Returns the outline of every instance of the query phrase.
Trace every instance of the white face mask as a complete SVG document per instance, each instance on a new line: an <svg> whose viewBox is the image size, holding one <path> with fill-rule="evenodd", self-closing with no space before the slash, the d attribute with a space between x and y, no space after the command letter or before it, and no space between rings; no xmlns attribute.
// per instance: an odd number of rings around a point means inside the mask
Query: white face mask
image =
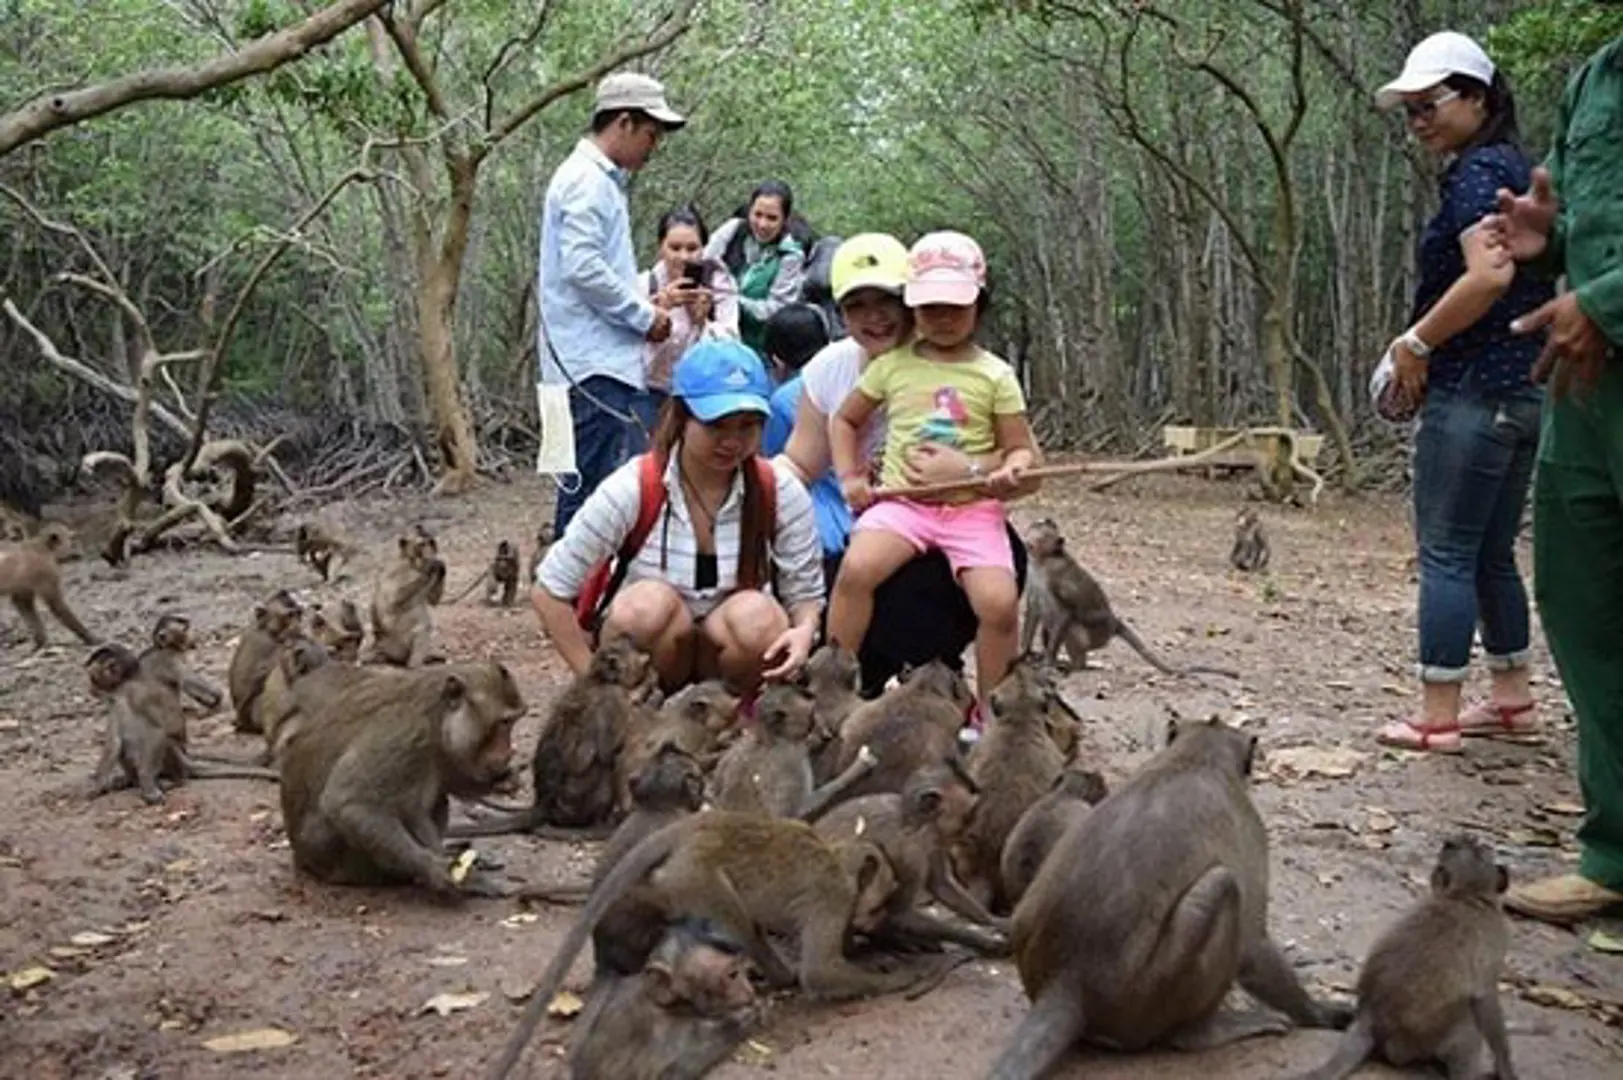
<svg viewBox="0 0 1623 1080"><path fill-rule="evenodd" d="M541 436L536 465L537 474L552 474L560 477L559 484L563 486L562 475L569 474L575 484L579 483L568 390L567 385L538 383L536 389Z"/></svg>

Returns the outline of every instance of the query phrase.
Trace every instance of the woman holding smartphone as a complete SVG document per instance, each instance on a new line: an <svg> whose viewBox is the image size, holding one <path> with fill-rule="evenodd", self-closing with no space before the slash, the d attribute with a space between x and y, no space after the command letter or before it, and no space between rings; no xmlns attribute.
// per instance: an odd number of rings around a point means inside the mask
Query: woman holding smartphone
<svg viewBox="0 0 1623 1080"><path fill-rule="evenodd" d="M677 361L693 344L706 339L737 339L739 335L738 289L732 276L720 261L704 257L708 234L702 218L691 207L679 207L666 212L658 222L659 255L653 267L643 275L643 286L655 305L671 314L671 333L665 340L645 346L645 366L647 389L645 422L651 427L670 390L672 372Z"/></svg>

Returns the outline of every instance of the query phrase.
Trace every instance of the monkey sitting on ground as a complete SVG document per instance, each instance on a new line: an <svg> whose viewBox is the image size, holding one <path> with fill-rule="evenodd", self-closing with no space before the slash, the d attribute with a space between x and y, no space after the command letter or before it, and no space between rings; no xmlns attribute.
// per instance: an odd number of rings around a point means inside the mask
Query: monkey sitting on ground
<svg viewBox="0 0 1623 1080"><path fill-rule="evenodd" d="M246 733L258 733L262 730L255 707L269 674L275 665L277 653L281 646L303 635L303 606L284 588L253 608L254 625L241 634L228 669L228 685L233 705L235 731Z"/></svg>
<svg viewBox="0 0 1623 1080"><path fill-rule="evenodd" d="M494 557L481 574L451 601L452 605L460 603L482 583L486 585L484 601L487 605L495 605L499 600L502 607L511 607L517 590L519 570L519 560L516 546L506 539L498 543Z"/></svg>
<svg viewBox="0 0 1623 1080"><path fill-rule="evenodd" d="M330 582L340 577L345 566L354 557L356 549L348 541L319 523L304 523L299 525L295 534L295 551L300 562L306 563L319 573L323 581Z"/></svg>
<svg viewBox="0 0 1623 1080"><path fill-rule="evenodd" d="M1257 511L1250 507L1242 507L1236 517L1236 534L1229 561L1233 567L1244 572L1254 572L1266 569L1270 558L1270 549Z"/></svg>
<svg viewBox="0 0 1623 1080"><path fill-rule="evenodd" d="M567 1053L570 1080L699 1080L727 1059L764 1018L764 1009L749 978L749 965L739 942L706 920L684 919L668 928L640 972L600 981L574 1028Z"/></svg>
<svg viewBox="0 0 1623 1080"><path fill-rule="evenodd" d="M988 696L991 713L982 736L970 754L967 771L979 794L973 820L953 855L959 880L994 913L1005 914L1013 906L1002 881L1001 864L1005 843L1024 813L1049 790L1066 765L1065 758L1048 732L1048 701L1054 692L1050 683L1031 663L1017 660Z"/></svg>
<svg viewBox="0 0 1623 1080"><path fill-rule="evenodd" d="M359 612L353 601L345 599L340 602L336 618L330 618L319 604L311 606L309 634L311 639L323 646L331 657L340 662L353 664L358 662L365 631Z"/></svg>
<svg viewBox="0 0 1623 1080"><path fill-rule="evenodd" d="M1443 841L1431 879L1431 894L1389 928L1374 944L1359 975L1357 1015L1330 1060L1302 1080L1343 1080L1374 1055L1397 1067L1436 1061L1451 1080L1476 1080L1483 1041L1490 1048L1496 1080L1516 1080L1497 986L1510 934L1499 902L1509 883L1506 869L1495 864L1489 851L1470 836L1458 835Z"/></svg>
<svg viewBox="0 0 1623 1080"><path fill-rule="evenodd" d="M840 646L830 643L821 646L812 653L804 667L804 681L813 698L814 742L822 744L813 754L814 775L819 785L837 777L841 746L840 733L846 720L861 704L858 689L860 669L856 655Z"/></svg>
<svg viewBox="0 0 1623 1080"><path fill-rule="evenodd" d="M429 608L442 600L447 567L438 555L437 541L419 525L413 533L399 537L397 555L375 584L371 604L371 619L374 638L371 661L406 667L418 667L428 661L433 622Z"/></svg>
<svg viewBox="0 0 1623 1080"><path fill-rule="evenodd" d="M711 802L720 809L813 820L874 769L877 759L864 748L840 776L820 787L815 782L812 765L814 722L812 697L794 685L778 683L767 686L759 696L755 722L724 752L711 776Z"/></svg>
<svg viewBox="0 0 1623 1080"><path fill-rule="evenodd" d="M975 816L977 795L972 781L953 758L944 764L921 767L910 777L902 792L868 795L848 800L831 809L815 826L817 833L832 844L863 838L879 846L888 859L897 882L882 923L869 936L881 943L910 947L951 941L988 954L1007 954L1007 940L940 919L922 906L928 896L969 921L1000 931L1006 930L1005 922L994 917L966 891L953 873L949 857L950 850L961 841Z"/></svg>
<svg viewBox="0 0 1623 1080"><path fill-rule="evenodd" d="M140 661L131 649L111 643L98 646L85 664L93 692L110 700L104 750L92 779L92 797L127 787L136 787L144 801L155 806L165 800L158 783L161 778L178 784L193 779L237 778L278 780L276 772L249 766L200 761L186 752L186 722L178 693L171 685L142 674Z"/></svg>
<svg viewBox="0 0 1623 1080"><path fill-rule="evenodd" d="M643 721L633 721L633 711L644 708L640 703L655 687L657 673L648 657L628 638L618 637L601 644L588 666L554 702L532 756L533 806L470 823L459 823L450 835L461 839L524 832L556 839L584 839L612 823L624 805L619 797L616 773L628 730Z"/></svg>
<svg viewBox="0 0 1623 1080"><path fill-rule="evenodd" d="M921 977L917 971L873 972L854 966L843 954L848 931L867 933L882 922L896 883L888 861L876 845L860 841L830 847L804 822L717 810L693 815L651 834L629 852L599 884L556 952L490 1076L503 1079L517 1062L592 929L604 913L634 893L644 896L663 921L681 915L710 919L740 942L770 985L784 987L797 983L810 995L830 999L866 997L907 988ZM765 933L781 933L799 940L797 968L790 968L766 940Z"/></svg>
<svg viewBox="0 0 1623 1080"><path fill-rule="evenodd" d="M59 563L72 548L72 534L66 527L57 523L47 523L33 537L18 543L0 545L0 592L8 596L30 633L36 651L47 647L49 643L45 627L36 607L36 601L42 601L60 623L87 645L96 645L100 639L87 630L64 600Z"/></svg>
<svg viewBox="0 0 1623 1080"><path fill-rule="evenodd" d="M1057 526L1050 518L1035 522L1027 540L1033 572L1028 575L1026 628L1022 635L1022 651L1029 651L1038 624L1045 635L1044 661L1058 668L1058 649L1064 645L1072 668L1085 670L1087 652L1103 648L1114 637L1120 637L1156 669L1171 676L1204 673L1236 678L1238 673L1230 669L1198 665L1174 667L1151 651L1134 630L1114 614L1099 582L1069 555Z"/></svg>
<svg viewBox="0 0 1623 1080"><path fill-rule="evenodd" d="M1214 721L1171 728L1167 747L1061 837L1013 914L1012 939L1022 986L1032 1005L992 1070L989 1080L1032 1080L1049 1074L1079 1039L1130 1052L1165 1043L1186 1050L1208 1049L1287 1027L1279 1015L1265 1008L1242 1013L1222 1011L1223 1000L1236 981L1257 1000L1301 1026L1345 1028L1351 1011L1312 999L1267 933L1268 835L1246 787L1256 750L1256 737Z"/></svg>
<svg viewBox="0 0 1623 1080"><path fill-rule="evenodd" d="M442 898L505 895L507 890L476 867L460 883L452 876L452 861L442 846L450 797L479 798L509 782L512 730L526 708L512 675L499 663L485 662L406 671L370 669L344 686L306 717L306 728L282 749L281 809L296 869L329 884L415 884Z"/></svg>
<svg viewBox="0 0 1623 1080"><path fill-rule="evenodd" d="M188 618L167 612L158 618L152 632L150 646L138 657L141 677L169 686L182 700L189 698L203 707L206 715L219 708L225 698L223 692L211 682L192 672L184 656L195 647Z"/></svg>
<svg viewBox="0 0 1623 1080"><path fill-rule="evenodd" d="M1052 787L1023 814L1005 842L1000 861L1002 884L1006 898L1011 905L1018 904L1051 850L1068 827L1081 818L1108 793L1104 778L1099 773L1072 767L1067 769L1056 778Z"/></svg>
<svg viewBox="0 0 1623 1080"><path fill-rule="evenodd" d="M917 768L938 763L957 753L957 734L963 724L971 697L964 677L937 659L906 672L900 685L857 707L847 718L840 731L840 752L835 769L840 774L854 762L864 744L879 761L876 769L846 792L849 797L900 791Z"/></svg>

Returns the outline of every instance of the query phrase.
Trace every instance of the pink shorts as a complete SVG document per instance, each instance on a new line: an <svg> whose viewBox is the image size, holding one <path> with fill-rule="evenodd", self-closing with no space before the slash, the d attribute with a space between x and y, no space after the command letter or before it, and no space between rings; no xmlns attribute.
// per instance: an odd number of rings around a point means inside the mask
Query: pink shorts
<svg viewBox="0 0 1623 1080"><path fill-rule="evenodd" d="M861 516L855 526L857 531L876 530L894 534L907 540L920 552L938 548L944 553L955 576L967 569L996 567L1013 572L1013 556L1007 530L1003 504L996 499L982 499L969 503L953 505L926 504L904 499L886 499L872 504Z"/></svg>

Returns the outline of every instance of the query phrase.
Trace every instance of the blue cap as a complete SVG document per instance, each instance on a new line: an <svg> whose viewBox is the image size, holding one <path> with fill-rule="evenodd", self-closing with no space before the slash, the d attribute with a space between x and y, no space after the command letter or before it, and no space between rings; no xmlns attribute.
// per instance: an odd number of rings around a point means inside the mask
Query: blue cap
<svg viewBox="0 0 1623 1080"><path fill-rule="evenodd" d="M713 422L728 414L742 412L770 413L771 383L761 359L750 347L736 340L712 339L699 342L688 349L677 363L672 374L671 393L684 401L695 417L705 423Z"/></svg>

